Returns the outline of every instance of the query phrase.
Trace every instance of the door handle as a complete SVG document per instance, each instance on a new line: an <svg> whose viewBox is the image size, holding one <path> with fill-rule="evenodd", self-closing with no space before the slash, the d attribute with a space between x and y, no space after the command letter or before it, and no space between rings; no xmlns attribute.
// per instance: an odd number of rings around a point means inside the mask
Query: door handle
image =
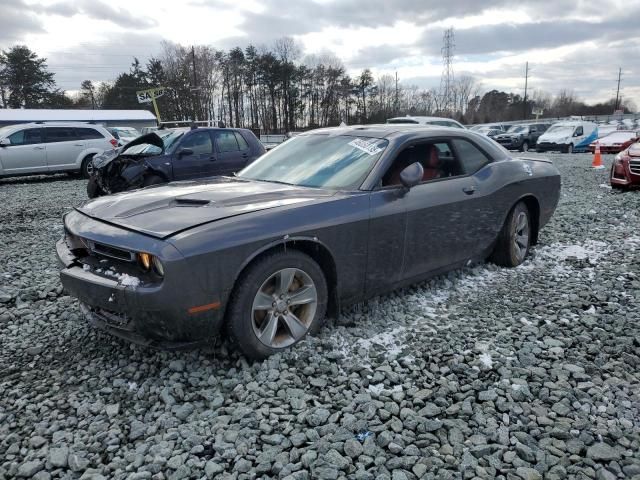
<svg viewBox="0 0 640 480"><path fill-rule="evenodd" d="M43 147L39 146L41 147L36 146L35 148L34 146L34 150L43 150L46 148L44 147Z"/></svg>
<svg viewBox="0 0 640 480"><path fill-rule="evenodd" d="M81 147L85 145L83 144L74 144L74 146L81 146Z"/></svg>
<svg viewBox="0 0 640 480"><path fill-rule="evenodd" d="M474 193L475 193L476 186L475 185L471 185L466 187L465 187L462 189L465 194L470 195Z"/></svg>
<svg viewBox="0 0 640 480"><path fill-rule="evenodd" d="M246 153L244 153L240 156L242 156L242 158L248 158L249 155Z"/></svg>

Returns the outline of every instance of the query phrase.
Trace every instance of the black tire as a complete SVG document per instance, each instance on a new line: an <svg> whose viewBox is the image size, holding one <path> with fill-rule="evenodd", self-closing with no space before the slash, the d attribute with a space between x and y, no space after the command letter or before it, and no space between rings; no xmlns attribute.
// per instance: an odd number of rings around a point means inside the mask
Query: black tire
<svg viewBox="0 0 640 480"><path fill-rule="evenodd" d="M144 187L161 184L166 183L167 183L167 180L159 175L152 174L144 178L142 185Z"/></svg>
<svg viewBox="0 0 640 480"><path fill-rule="evenodd" d="M498 265L506 267L515 267L521 264L528 254L531 243L532 226L530 214L528 209L524 202L518 202L509 213L502 229L499 234L493 251L489 259ZM516 241L516 233L519 227L518 222L522 215L525 215L527 228L525 245L518 244Z"/></svg>
<svg viewBox="0 0 640 480"><path fill-rule="evenodd" d="M250 265L237 281L228 306L226 317L226 330L230 340L249 359L260 360L295 345L308 334L316 334L320 329L324 321L328 297L326 279L320 266L308 255L296 250L274 252L260 258ZM275 314L277 327L273 330L280 333L271 339L275 341L277 337L288 338L290 343L283 342L283 347L279 348L265 344L260 340L257 330L263 325L258 325L259 319L254 308L259 294L272 278L284 269L300 271L307 275L315 288L316 295L315 310L310 311L305 333L295 341L293 332L286 327L286 323L280 314ZM288 307L294 315L303 318L294 308L306 309L308 304ZM265 312L262 322L266 322L268 313ZM277 300L277 291L273 291L273 299ZM274 303L274 310L279 309Z"/></svg>
<svg viewBox="0 0 640 480"><path fill-rule="evenodd" d="M90 154L85 157L82 162L81 167L80 174L83 178L87 179L90 178L93 167L92 166L92 160L95 154Z"/></svg>
<svg viewBox="0 0 640 480"><path fill-rule="evenodd" d="M529 142L525 140L522 145L520 149L521 152L528 152L529 150Z"/></svg>
<svg viewBox="0 0 640 480"><path fill-rule="evenodd" d="M104 195L105 192L103 191L97 183L94 177L90 177L88 181L86 191L87 189L87 194L89 198L96 198L100 196Z"/></svg>
<svg viewBox="0 0 640 480"><path fill-rule="evenodd" d="M566 148L564 153L573 154L573 144L569 144Z"/></svg>

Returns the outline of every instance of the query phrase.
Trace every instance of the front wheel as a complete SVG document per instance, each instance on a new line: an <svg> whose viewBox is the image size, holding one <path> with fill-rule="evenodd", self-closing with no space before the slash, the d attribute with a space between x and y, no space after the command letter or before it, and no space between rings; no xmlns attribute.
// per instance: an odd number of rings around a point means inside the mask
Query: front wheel
<svg viewBox="0 0 640 480"><path fill-rule="evenodd" d="M90 177L86 187L88 197L92 199L104 195L105 192L103 191L97 183L94 177Z"/></svg>
<svg viewBox="0 0 640 480"><path fill-rule="evenodd" d="M524 152L528 152L529 150L529 145L528 141L524 141L521 147L521 151Z"/></svg>
<svg viewBox="0 0 640 480"><path fill-rule="evenodd" d="M293 250L288 252L282 251L263 257L250 266L238 281L233 293L227 316L227 331L231 341L239 347L246 357L257 360L262 359L292 346L299 342L309 333L316 333L320 328L326 312L327 298L327 284L321 268L312 258L301 252Z"/></svg>
<svg viewBox="0 0 640 480"><path fill-rule="evenodd" d="M164 178L158 175L153 175L153 174L146 177L143 182L142 185L144 187L155 185L162 184L167 182Z"/></svg>
<svg viewBox="0 0 640 480"><path fill-rule="evenodd" d="M501 266L510 267L515 267L521 264L527 256L529 250L531 239L531 224L529 211L527 207L523 202L519 202L514 207L509 214L502 229L490 258L493 262Z"/></svg>
<svg viewBox="0 0 640 480"><path fill-rule="evenodd" d="M573 144L569 144L566 148L566 153L571 154L573 153L574 148Z"/></svg>

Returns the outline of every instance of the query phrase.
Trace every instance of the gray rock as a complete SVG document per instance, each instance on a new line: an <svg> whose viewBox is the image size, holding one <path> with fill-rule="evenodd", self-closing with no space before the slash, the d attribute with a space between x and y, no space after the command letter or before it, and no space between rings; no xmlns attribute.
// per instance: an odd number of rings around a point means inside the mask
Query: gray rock
<svg viewBox="0 0 640 480"><path fill-rule="evenodd" d="M606 443L601 442L591 445L587 450L587 457L597 461L607 461L618 460L621 456L620 452Z"/></svg>
<svg viewBox="0 0 640 480"><path fill-rule="evenodd" d="M220 464L213 460L209 460L205 465L205 473L207 477L208 478L212 478L216 476L218 474L223 472L224 471L224 467Z"/></svg>
<svg viewBox="0 0 640 480"><path fill-rule="evenodd" d="M516 470L517 475L525 480L542 480L542 475L538 471L532 468L524 467L518 467Z"/></svg>
<svg viewBox="0 0 640 480"><path fill-rule="evenodd" d="M77 472L81 472L85 470L88 466L90 462L82 455L74 453L70 453L68 457L68 466L72 471Z"/></svg>
<svg viewBox="0 0 640 480"><path fill-rule="evenodd" d="M44 469L44 462L36 460L28 461L23 463L18 467L17 472L17 477L30 478L32 477L38 472Z"/></svg>
<svg viewBox="0 0 640 480"><path fill-rule="evenodd" d="M317 408L311 412L307 417L307 422L310 426L315 427L325 424L329 417L330 413L327 409L321 408Z"/></svg>
<svg viewBox="0 0 640 480"><path fill-rule="evenodd" d="M49 460L51 464L55 467L64 468L67 466L67 461L69 453L69 449L65 446L60 447L54 447L49 450Z"/></svg>
<svg viewBox="0 0 640 480"><path fill-rule="evenodd" d="M361 443L355 439L349 439L345 441L343 449L345 454L354 459L358 457L363 454L363 447Z"/></svg>

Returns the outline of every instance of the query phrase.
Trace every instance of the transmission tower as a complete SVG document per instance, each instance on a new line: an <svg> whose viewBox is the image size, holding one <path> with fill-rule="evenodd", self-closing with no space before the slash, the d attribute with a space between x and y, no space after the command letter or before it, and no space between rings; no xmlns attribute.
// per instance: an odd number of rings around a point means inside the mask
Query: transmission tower
<svg viewBox="0 0 640 480"><path fill-rule="evenodd" d="M443 38L442 56L443 60L443 72L442 72L440 89L443 96L442 110L453 114L454 106L454 82L453 61L455 44L453 27L446 29Z"/></svg>

